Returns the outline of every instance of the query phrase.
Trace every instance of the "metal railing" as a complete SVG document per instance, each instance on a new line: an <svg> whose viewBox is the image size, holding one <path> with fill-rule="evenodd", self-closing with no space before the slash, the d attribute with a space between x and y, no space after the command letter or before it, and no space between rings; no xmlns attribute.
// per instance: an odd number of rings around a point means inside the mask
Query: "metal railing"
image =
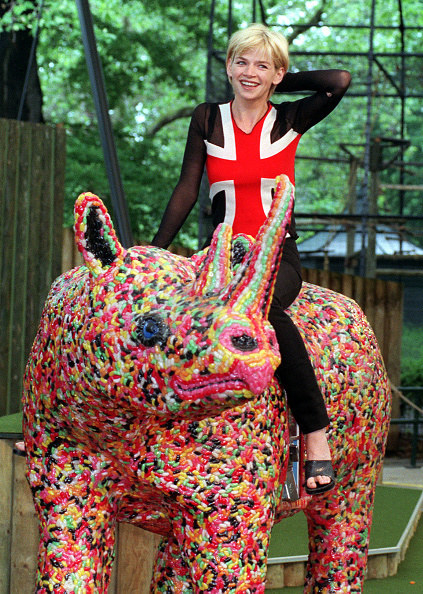
<svg viewBox="0 0 423 594"><path fill-rule="evenodd" d="M419 438L419 425L423 424L423 410L404 395L403 392L409 392L414 393L423 391L423 387L419 386L414 386L408 387L399 387L397 388L400 399L413 409L413 418L408 418L400 417L402 418L391 419L391 425L412 425L413 427L411 439L411 446L410 465L413 469L417 467L418 440Z"/></svg>

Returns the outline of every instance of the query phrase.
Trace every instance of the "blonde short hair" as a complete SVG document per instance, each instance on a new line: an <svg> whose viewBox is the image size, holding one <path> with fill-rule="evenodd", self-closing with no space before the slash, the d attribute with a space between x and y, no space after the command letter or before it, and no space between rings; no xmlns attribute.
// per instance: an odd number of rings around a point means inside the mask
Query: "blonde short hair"
<svg viewBox="0 0 423 594"><path fill-rule="evenodd" d="M283 68L287 71L289 64L289 57L288 42L282 34L272 30L261 24L254 23L248 27L234 33L230 38L227 51L226 62L228 63L234 60L236 56L240 55L244 52L252 50L257 50L262 51L270 57L274 63L276 69Z"/></svg>

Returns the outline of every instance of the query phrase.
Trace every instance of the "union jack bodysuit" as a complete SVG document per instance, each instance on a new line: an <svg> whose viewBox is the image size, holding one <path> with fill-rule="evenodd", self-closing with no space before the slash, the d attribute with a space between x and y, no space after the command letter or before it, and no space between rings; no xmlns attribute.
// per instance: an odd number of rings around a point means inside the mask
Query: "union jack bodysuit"
<svg viewBox="0 0 423 594"><path fill-rule="evenodd" d="M220 117L225 142L222 147L205 140L207 154L206 163L208 177L210 185L210 198L214 207L214 213L218 213L218 198L220 194L224 205L224 222L232 226L234 233L246 233L255 237L270 209L276 176L283 173L287 174L293 184L295 182L294 163L296 150L301 134L292 128L275 142L271 143L271 133L277 117L277 108L269 104L268 111L249 134L242 131L237 125L231 114L231 103L219 105ZM223 217L223 208L221 212L219 218Z"/></svg>
<svg viewBox="0 0 423 594"><path fill-rule="evenodd" d="M238 128L231 112L231 103L220 104L204 103L195 108L190 124L180 178L168 204L159 229L152 243L160 247L168 247L196 202L202 175L206 165L210 188L213 223L215 227L223 221L233 226L234 233L242 232L255 236L268 213L271 202L275 176L285 174L295 183L295 153L302 134L329 114L339 102L349 85L350 77L345 71L328 70L292 74L288 72L276 91L285 92L312 89L315 93L298 101L275 104L269 102L267 111L249 135ZM288 402L304 434L327 426L328 419L320 392L302 340L294 325L284 311L295 298L301 288L301 267L296 242L295 222L293 218L289 231L290 236L286 240L268 319L275 328L283 361L278 371L288 396Z"/></svg>

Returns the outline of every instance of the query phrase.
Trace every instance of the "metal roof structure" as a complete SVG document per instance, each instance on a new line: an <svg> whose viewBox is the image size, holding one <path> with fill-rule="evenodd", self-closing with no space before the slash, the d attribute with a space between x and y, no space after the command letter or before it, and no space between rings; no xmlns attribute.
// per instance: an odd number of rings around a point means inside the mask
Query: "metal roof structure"
<svg viewBox="0 0 423 594"><path fill-rule="evenodd" d="M354 72L354 84L347 94L353 100L362 101L363 117L359 123L361 132L356 139L339 138L339 146L343 153L337 158L320 158L321 161L336 162L341 166L350 168L350 208L346 214L333 216L343 223L344 234L351 228L355 230L354 253L359 255L361 276L376 276L374 244L379 250L384 242L383 236L378 238L380 227L374 224L378 214L377 199L379 190L389 191L398 203L398 211L391 216L392 232L401 229L402 234L416 225L423 229L423 211L403 217L409 192L423 192L423 183L407 182L410 169L420 172L423 167L423 162L412 162L406 158L406 151L410 144L406 137L406 114L408 101L420 101L423 96L423 87L419 73L423 66L423 53L410 51L407 46L410 36L421 30L412 22L407 22L402 0L397 1L388 22L380 22L378 9L385 4L384 0L368 0L367 14L363 14L361 22L332 23L324 21L317 11L308 23L294 25L297 31L307 31L324 27L333 30L361 30L364 39L367 34L367 48L358 48L357 52L345 51L340 47L334 51L303 51L302 47L292 45L290 53L302 68L312 68L317 56L320 68L332 68L334 63L343 63ZM206 89L206 101L227 101L231 92L225 72L225 55L222 48L215 47L213 32L217 0L211 0ZM378 138L372 128L373 118L378 109L385 109L380 101L392 101L395 106L395 128L400 132L397 138ZM244 4L245 20L260 21L271 27L281 27L274 20L274 16L267 16L264 0L247 0ZM327 222L327 213L315 213L311 216L317 234L316 245L323 236L319 228ZM378 173L390 166L394 173L395 183L378 185ZM227 0L227 37L231 35L233 28L233 12L238 6L231 0ZM388 51L380 51L380 35L389 35ZM297 227L303 228L303 220L307 218L307 213L301 213L296 210ZM206 208L200 209L200 231L207 226L201 220ZM299 154L297 158L318 161L315 157ZM394 244L389 244L383 249L395 251ZM404 246L406 241L402 235L397 241ZM359 190L359 209L354 203ZM392 159L392 151L397 152Z"/></svg>
<svg viewBox="0 0 423 594"><path fill-rule="evenodd" d="M337 227L325 230L318 231L311 237L301 242L298 246L300 253L305 255L322 256L328 255L329 257L340 258L345 258L347 253L347 246L348 234L342 227L338 226ZM378 224L377 228L375 252L376 256L389 256L394 257L421 256L423 259L423 248L420 247L405 239L394 229L388 226ZM361 249L362 238L359 234L355 234L352 254L356 255L360 253Z"/></svg>

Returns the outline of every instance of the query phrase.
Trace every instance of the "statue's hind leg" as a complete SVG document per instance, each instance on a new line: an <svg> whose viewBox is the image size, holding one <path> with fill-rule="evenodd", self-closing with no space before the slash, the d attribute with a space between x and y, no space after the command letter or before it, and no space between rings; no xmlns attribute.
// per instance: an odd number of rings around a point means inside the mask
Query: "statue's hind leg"
<svg viewBox="0 0 423 594"><path fill-rule="evenodd" d="M215 506L215 510L205 515L195 510L183 509L180 518L174 524L175 537L180 547L179 551L173 547L173 541L168 546L167 566L182 577L192 589L183 590L171 589L170 592L188 592L216 594L222 593L229 594L253 592L257 594L264 594L265 586L267 554L274 512L268 502L263 501L261 506L241 497L236 500L227 497L224 493L221 497L224 504ZM185 572L185 563L180 563L180 550L189 570ZM156 578L154 592L168 592L158 587ZM249 489L254 497L254 486ZM191 578L192 584L188 581L188 571ZM175 557L178 562L173 568Z"/></svg>
<svg viewBox="0 0 423 594"><path fill-rule="evenodd" d="M325 399L331 421L328 432L336 478L335 488L331 493L313 496L306 510L309 525L310 553L305 592L361 592L366 565L369 536L372 518L374 491L384 452L390 414L390 388L375 336L364 315L356 303L346 297L316 286L306 285L293 310L296 320L307 343Z"/></svg>
<svg viewBox="0 0 423 594"><path fill-rule="evenodd" d="M341 593L362 592L362 584L365 574L376 483L382 460L385 429L368 425L363 419L359 419L363 426L363 430L354 441L353 431L348 438L344 433L344 451L350 452L343 462L338 463L336 488L332 492L315 497L306 512L308 522L310 551L305 592Z"/></svg>
<svg viewBox="0 0 423 594"><path fill-rule="evenodd" d="M181 549L173 536L162 540L159 546L153 573L153 577L150 590L152 594L164 593L169 594L193 594L194 590L187 563L184 560Z"/></svg>
<svg viewBox="0 0 423 594"><path fill-rule="evenodd" d="M310 550L306 581L304 592L309 593L338 593L362 592L362 583L366 566L368 545L369 527L371 520L371 503L361 499L350 501L342 494L333 497L307 515L309 531L309 544Z"/></svg>

